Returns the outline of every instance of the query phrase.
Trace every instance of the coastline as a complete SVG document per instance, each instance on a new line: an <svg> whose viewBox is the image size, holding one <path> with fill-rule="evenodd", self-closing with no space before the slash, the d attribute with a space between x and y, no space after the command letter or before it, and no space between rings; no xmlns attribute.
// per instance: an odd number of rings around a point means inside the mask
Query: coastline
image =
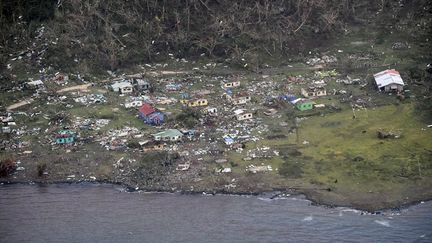
<svg viewBox="0 0 432 243"><path fill-rule="evenodd" d="M105 184L116 185L124 187L126 192L135 192L140 191L148 193L178 193L182 195L225 195L248 196L269 196L269 199L273 199L282 195L297 196L304 196L306 200L310 201L312 206L318 206L331 208L342 207L358 210L372 214L378 214L388 210L399 210L411 207L427 201L431 201L432 198L413 200L402 204L398 204L391 207L384 207L378 204L373 207L362 207L332 202L327 198L323 197L319 198L315 196L316 192L310 190L305 192L294 189L283 190L263 191L257 191L253 192L241 191L234 192L223 189L193 190L173 190L166 188L143 188L141 187L137 188L122 182L118 182L105 180L39 180L41 179L24 181L20 180L7 180L4 178L0 178L0 185L11 185L15 184L34 185L43 185L66 184L72 185L75 184L82 184L86 183L91 184Z"/></svg>

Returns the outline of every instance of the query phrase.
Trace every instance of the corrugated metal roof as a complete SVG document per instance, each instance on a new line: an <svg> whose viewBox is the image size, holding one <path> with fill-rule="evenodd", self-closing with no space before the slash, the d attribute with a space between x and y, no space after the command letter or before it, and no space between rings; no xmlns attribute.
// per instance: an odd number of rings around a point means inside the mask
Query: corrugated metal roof
<svg viewBox="0 0 432 243"><path fill-rule="evenodd" d="M390 69L374 74L374 76L375 80L378 87L379 88L381 88L391 84L398 84L404 86L404 83L399 73L399 72L394 69Z"/></svg>
<svg viewBox="0 0 432 243"><path fill-rule="evenodd" d="M145 114L143 115L148 116L150 114L155 112L156 110L149 104L146 103L144 104L140 107L139 112Z"/></svg>
<svg viewBox="0 0 432 243"><path fill-rule="evenodd" d="M117 82L111 85L112 89L117 89L127 87L132 87L132 84L126 81L122 82Z"/></svg>
<svg viewBox="0 0 432 243"><path fill-rule="evenodd" d="M153 136L157 137L161 136L159 137L174 137L181 136L179 137L183 136L183 132L182 134L179 130L175 129L167 129L167 130L154 134Z"/></svg>

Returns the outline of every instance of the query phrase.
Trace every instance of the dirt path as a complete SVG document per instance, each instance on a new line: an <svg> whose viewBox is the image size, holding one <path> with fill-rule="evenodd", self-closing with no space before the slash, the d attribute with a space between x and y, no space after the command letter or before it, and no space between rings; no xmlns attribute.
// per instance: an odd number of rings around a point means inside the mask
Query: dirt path
<svg viewBox="0 0 432 243"><path fill-rule="evenodd" d="M27 99L26 99L19 102L11 105L6 108L8 112L9 111L10 111L23 106L26 105L30 104L35 100L31 98Z"/></svg>
<svg viewBox="0 0 432 243"><path fill-rule="evenodd" d="M82 85L78 85L74 86L61 89L57 91L57 93L61 93L66 92L74 91L78 90L83 91L87 91L90 86L92 86L92 84L84 84Z"/></svg>

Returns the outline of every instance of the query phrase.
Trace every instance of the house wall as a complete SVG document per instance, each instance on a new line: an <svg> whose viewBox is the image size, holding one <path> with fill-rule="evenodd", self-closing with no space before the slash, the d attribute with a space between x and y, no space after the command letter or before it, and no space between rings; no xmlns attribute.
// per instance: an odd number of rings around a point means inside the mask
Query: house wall
<svg viewBox="0 0 432 243"><path fill-rule="evenodd" d="M299 104L298 103L297 108L302 111L307 110L313 109L313 103L305 103L301 104Z"/></svg>
<svg viewBox="0 0 432 243"><path fill-rule="evenodd" d="M301 89L301 94L305 97L315 97L324 96L326 95L326 91L325 89L312 91L306 91L305 89Z"/></svg>
<svg viewBox="0 0 432 243"><path fill-rule="evenodd" d="M246 96L244 97L242 97L234 98L232 102L236 105L245 104L252 99L250 98L252 97Z"/></svg>
<svg viewBox="0 0 432 243"><path fill-rule="evenodd" d="M384 87L384 89L385 92L397 91L399 92L403 91L403 86L396 84L391 84Z"/></svg>
<svg viewBox="0 0 432 243"><path fill-rule="evenodd" d="M207 109L207 112L210 113L217 113L217 108L210 108L212 109Z"/></svg>
<svg viewBox="0 0 432 243"><path fill-rule="evenodd" d="M147 116L146 116L142 113L139 114L139 116L146 124L151 125L159 125L164 123L164 117L163 113L159 112L155 112L151 114L150 114Z"/></svg>
<svg viewBox="0 0 432 243"><path fill-rule="evenodd" d="M61 144L72 143L74 142L74 138L72 137L67 137L65 138L57 138L56 141L57 144Z"/></svg>
<svg viewBox="0 0 432 243"><path fill-rule="evenodd" d="M204 106L208 105L208 101L205 99L198 99L200 100L195 100L188 103L188 106L191 107Z"/></svg>
<svg viewBox="0 0 432 243"><path fill-rule="evenodd" d="M326 94L326 90L319 90L315 92L315 96L325 96Z"/></svg>
<svg viewBox="0 0 432 243"><path fill-rule="evenodd" d="M131 93L133 91L132 87L122 87L120 90L120 91L122 94L127 93Z"/></svg>
<svg viewBox="0 0 432 243"><path fill-rule="evenodd" d="M155 136L155 140L158 141L177 141L182 137L178 136L172 136L174 137L168 136Z"/></svg>
<svg viewBox="0 0 432 243"><path fill-rule="evenodd" d="M143 105L143 102L141 101L132 101L134 102L126 103L125 106L126 108L139 107Z"/></svg>
<svg viewBox="0 0 432 243"><path fill-rule="evenodd" d="M223 84L224 88L226 88L239 87L240 85L240 81L237 81L233 82L228 82Z"/></svg>
<svg viewBox="0 0 432 243"><path fill-rule="evenodd" d="M245 114L241 114L237 115L237 120L241 121L242 120L252 119L253 118L252 113L243 113Z"/></svg>

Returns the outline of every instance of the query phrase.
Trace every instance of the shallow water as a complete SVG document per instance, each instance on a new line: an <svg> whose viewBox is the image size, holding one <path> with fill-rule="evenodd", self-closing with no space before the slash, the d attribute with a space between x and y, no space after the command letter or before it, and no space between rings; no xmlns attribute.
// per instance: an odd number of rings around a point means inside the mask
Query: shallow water
<svg viewBox="0 0 432 243"><path fill-rule="evenodd" d="M361 211L344 208L328 208L320 206L312 206L310 202L301 197L291 197L283 199L269 199L265 197L219 195L215 196L195 195L183 195L163 193L126 193L121 186L94 184L81 184L33 185L13 184L15 185L0 185L0 242L341 242L432 242L432 202L427 202L399 211L387 211L380 215L362 215Z"/></svg>

